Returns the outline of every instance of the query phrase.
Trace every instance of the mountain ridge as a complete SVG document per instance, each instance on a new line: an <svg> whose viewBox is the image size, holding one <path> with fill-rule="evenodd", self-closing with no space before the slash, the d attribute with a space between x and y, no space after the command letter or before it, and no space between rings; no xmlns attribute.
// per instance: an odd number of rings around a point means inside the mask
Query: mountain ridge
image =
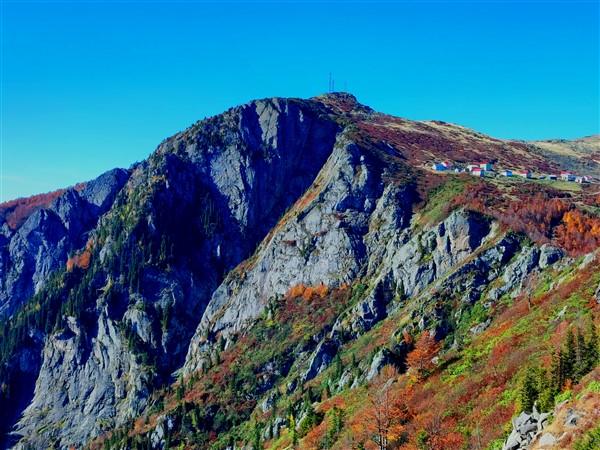
<svg viewBox="0 0 600 450"><path fill-rule="evenodd" d="M489 161L500 167L529 168L542 172L570 170L578 154L546 160L544 150L522 142L497 140L461 127L435 122L414 122L375 112L347 94L335 93L306 100L276 98L253 101L201 121L163 141L147 159L120 173L115 183L88 183L81 192L103 201L89 226L68 225L80 231L67 243L70 250L51 260L31 301L14 305L12 320L0 322L2 400L16 405L4 429L17 424L10 442L18 448L82 446L99 437L105 446L168 448L170 442L206 448L232 448L229 441L247 443L262 414L271 414L268 436L263 433L258 441L269 442L281 437L292 441L295 428L310 410L299 398L349 350L385 327L396 337L426 331L449 351L470 336L484 332L505 309L505 303L522 297L531 278L553 271L578 270L577 258L584 253L591 262L600 243L600 219L595 219L594 186L496 178L478 179L464 173L434 173L428 165L446 159L458 164ZM328 389L332 395L368 388L387 364L396 367L401 381L413 345L408 338L387 345L378 337L379 346L356 362L352 375L340 373ZM77 188L50 205L50 210L83 212ZM12 236L48 209L35 209L15 230L4 222L2 232ZM289 401L289 417L258 403ZM313 302L321 320L308 324L304 302ZM577 164L596 177L600 166L594 159ZM282 342L283 352L259 338L258 332ZM344 448L341 428L336 435L338 448ZM19 267L12 258L3 260L6 267ZM257 355L248 362L240 349ZM194 395L185 396L184 381ZM22 291L20 302L34 291ZM490 433L496 440L500 430L496 427ZM299 314L288 314L286 308L296 308Z"/></svg>

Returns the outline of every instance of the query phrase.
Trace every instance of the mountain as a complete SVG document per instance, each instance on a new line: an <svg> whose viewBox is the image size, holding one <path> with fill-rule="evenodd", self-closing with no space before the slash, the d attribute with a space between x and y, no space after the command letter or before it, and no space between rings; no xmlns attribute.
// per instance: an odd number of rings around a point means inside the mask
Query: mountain
<svg viewBox="0 0 600 450"><path fill-rule="evenodd" d="M305 100L276 98L253 101L199 122L162 142L149 158L127 170L116 169L90 182L43 196L0 205L0 315L0 369L3 445L18 448L288 448L371 448L415 448L482 448L531 440L526 424L547 420L530 410L534 400L544 413L576 391L586 400L576 404L581 426L569 428L569 439L587 439L599 412L592 407L599 379L597 334L600 275L596 250L600 245L597 185L497 176L499 168L531 170L544 175L572 169L593 179L600 177L600 163L594 159L594 143L553 145L495 139L459 126L436 121L416 122L378 113L342 92ZM463 172L433 172L430 164L445 160L460 168L472 163L492 163L497 170L482 179ZM392 411L384 431L376 425L383 411ZM511 434L510 417L524 410L520 418ZM553 353L561 362L560 370L550 367Z"/></svg>
<svg viewBox="0 0 600 450"><path fill-rule="evenodd" d="M598 176L597 169L600 159L600 135L595 135L573 140L564 140L560 139L541 141L535 141L530 144L541 149L544 154L560 163L565 169L584 172L591 171Z"/></svg>

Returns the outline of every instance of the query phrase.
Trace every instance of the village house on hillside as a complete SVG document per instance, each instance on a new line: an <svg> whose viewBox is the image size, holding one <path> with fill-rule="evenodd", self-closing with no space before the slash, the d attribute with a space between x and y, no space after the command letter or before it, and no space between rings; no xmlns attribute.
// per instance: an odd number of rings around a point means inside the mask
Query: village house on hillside
<svg viewBox="0 0 600 450"><path fill-rule="evenodd" d="M493 166L491 163L487 162L483 162L479 163L472 163L467 165L467 168L470 173L476 169L480 169L484 171L491 171L493 170Z"/></svg>
<svg viewBox="0 0 600 450"><path fill-rule="evenodd" d="M443 171L450 170L453 166L452 162L448 161L444 161L442 162L434 162L431 166L434 171Z"/></svg>
<svg viewBox="0 0 600 450"><path fill-rule="evenodd" d="M560 173L561 180L565 181L569 181L571 182L576 180L576 176L573 173L564 171Z"/></svg>
<svg viewBox="0 0 600 450"><path fill-rule="evenodd" d="M472 169L470 173L474 176L481 177L485 176L485 170L480 167L476 167Z"/></svg>
<svg viewBox="0 0 600 450"><path fill-rule="evenodd" d="M514 174L523 178L530 179L532 178L532 172L529 170L518 170L520 171L515 171Z"/></svg>

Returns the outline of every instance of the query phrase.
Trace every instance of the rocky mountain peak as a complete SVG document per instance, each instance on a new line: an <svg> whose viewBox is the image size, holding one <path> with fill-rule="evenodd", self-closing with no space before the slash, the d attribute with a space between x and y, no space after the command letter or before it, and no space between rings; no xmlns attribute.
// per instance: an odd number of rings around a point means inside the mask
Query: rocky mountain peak
<svg viewBox="0 0 600 450"><path fill-rule="evenodd" d="M410 382L416 393L427 376L449 381L446 391L464 378L463 368L477 365L491 348L468 350L497 325L506 327L492 337L495 343L511 330L511 313L527 321L529 311L580 311L566 303L594 291L600 281L592 271L600 226L591 215L586 186L565 190L538 182L431 171L431 161L446 160L461 164L486 158L501 165L524 164L543 170L571 164L570 159L547 159L544 150L521 142L503 141L448 123L411 121L373 112L348 93L335 92L308 99L271 98L253 101L200 121L160 143L156 151L130 171L115 169L76 189L68 189L39 204L17 229L4 225L0 237L0 309L9 319L0 321L0 402L11 407L1 426L12 431L10 443L18 448L101 446L112 448L188 446L215 448L282 442L308 438L311 429L334 416L323 408L329 398L342 408L358 391L369 392L391 365L396 379L380 386ZM504 359L493 379L495 392L518 375ZM429 342L429 356L414 369L409 354ZM435 419L444 424L447 416L470 427L461 409ZM338 416L335 434L327 435L344 448L343 423ZM569 294L557 299L550 294L556 283L566 283L555 290ZM485 439L498 438L503 424L498 424ZM538 322L554 327L562 321L548 318ZM571 256L589 253L581 263ZM520 331L519 342L530 342Z"/></svg>

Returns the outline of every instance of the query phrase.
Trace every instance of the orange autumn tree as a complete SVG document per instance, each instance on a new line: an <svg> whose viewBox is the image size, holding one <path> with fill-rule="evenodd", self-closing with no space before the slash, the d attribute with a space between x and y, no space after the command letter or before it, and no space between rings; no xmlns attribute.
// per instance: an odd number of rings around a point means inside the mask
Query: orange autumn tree
<svg viewBox="0 0 600 450"><path fill-rule="evenodd" d="M410 417L407 406L399 391L392 386L399 374L394 367L388 365L384 367L371 387L369 394L369 403L360 420L360 425L352 427L354 432L361 437L363 442L369 440L365 444L365 448L370 449L387 450L402 439L406 424Z"/></svg>
<svg viewBox="0 0 600 450"><path fill-rule="evenodd" d="M556 239L559 244L568 251L573 254L581 254L593 251L600 245L600 218L585 214L579 210L573 209L564 214L561 225L556 228Z"/></svg>
<svg viewBox="0 0 600 450"><path fill-rule="evenodd" d="M427 373L433 369L434 365L432 360L439 352L441 348L441 344L435 340L429 331L424 331L420 336L416 342L415 347L407 356L407 362L410 372L418 379L422 379Z"/></svg>

